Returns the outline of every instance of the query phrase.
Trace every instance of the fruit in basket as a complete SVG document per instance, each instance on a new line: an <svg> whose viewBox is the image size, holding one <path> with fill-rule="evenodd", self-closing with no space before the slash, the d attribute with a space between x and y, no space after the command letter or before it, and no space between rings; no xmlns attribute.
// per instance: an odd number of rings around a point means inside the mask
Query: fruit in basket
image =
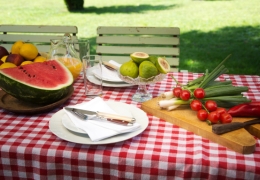
<svg viewBox="0 0 260 180"><path fill-rule="evenodd" d="M156 56L149 56L148 60L152 62L154 64L156 64L158 57Z"/></svg>
<svg viewBox="0 0 260 180"><path fill-rule="evenodd" d="M170 70L170 66L166 59L162 57L158 57L155 63L156 66L159 72L165 74L169 72Z"/></svg>
<svg viewBox="0 0 260 180"><path fill-rule="evenodd" d="M5 56L9 55L9 52L7 51L5 47L1 46L0 47L0 59L1 59Z"/></svg>
<svg viewBox="0 0 260 180"><path fill-rule="evenodd" d="M25 43L24 42L20 40L17 41L12 45L11 50L11 54L19 54L21 46Z"/></svg>
<svg viewBox="0 0 260 180"><path fill-rule="evenodd" d="M153 63L149 61L146 61L142 62L139 66L139 76L142 78L148 79L149 78L157 75L158 74L158 70L157 69Z"/></svg>
<svg viewBox="0 0 260 180"><path fill-rule="evenodd" d="M137 78L138 76L142 78L147 79L157 75L161 73L163 74L167 74L170 70L170 66L166 59L161 57L154 56L150 56L146 53L142 52L136 52L129 55L131 56L131 60L123 64L122 65L120 69L120 74L124 76L128 76L133 78Z"/></svg>
<svg viewBox="0 0 260 180"><path fill-rule="evenodd" d="M20 47L19 54L22 56L27 60L31 60L35 59L38 55L38 51L37 47L33 44L29 43L25 43Z"/></svg>
<svg viewBox="0 0 260 180"><path fill-rule="evenodd" d="M51 60L43 62L38 62L12 68L0 69L0 88L9 94L20 100L37 104L49 104L57 101L61 99L67 95L71 86L73 82L73 77L69 70L61 63L56 60Z"/></svg>
<svg viewBox="0 0 260 180"><path fill-rule="evenodd" d="M33 63L33 61L25 60L27 61L23 61L21 64L21 66Z"/></svg>
<svg viewBox="0 0 260 180"><path fill-rule="evenodd" d="M8 62L4 62L6 63L2 63L0 66L0 69L10 68L17 67L15 64Z"/></svg>
<svg viewBox="0 0 260 180"><path fill-rule="evenodd" d="M139 64L146 60L148 60L149 56L147 53L143 52L135 52L131 54L130 55L131 58L135 63Z"/></svg>
<svg viewBox="0 0 260 180"><path fill-rule="evenodd" d="M124 76L128 76L132 78L137 78L139 73L139 69L136 63L131 60L121 65L120 70L120 74Z"/></svg>
<svg viewBox="0 0 260 180"><path fill-rule="evenodd" d="M24 59L21 55L17 54L11 54L9 55L8 55L5 62L9 62L15 64L17 66L19 66L24 60Z"/></svg>
<svg viewBox="0 0 260 180"><path fill-rule="evenodd" d="M43 56L39 55L41 56L37 56L33 61L34 62L43 62L47 60L47 58Z"/></svg>
<svg viewBox="0 0 260 180"><path fill-rule="evenodd" d="M7 54L5 57L4 55L1 59L2 62L5 62L8 56Z"/></svg>

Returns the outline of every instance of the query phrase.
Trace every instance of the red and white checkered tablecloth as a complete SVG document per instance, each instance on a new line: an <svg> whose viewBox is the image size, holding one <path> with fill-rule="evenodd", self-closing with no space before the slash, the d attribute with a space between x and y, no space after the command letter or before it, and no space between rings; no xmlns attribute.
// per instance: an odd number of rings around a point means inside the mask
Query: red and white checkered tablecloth
<svg viewBox="0 0 260 180"><path fill-rule="evenodd" d="M0 179L110 179L175 179L223 179L260 179L260 140L256 138L256 148L253 154L245 155L237 153L222 146L212 142L193 133L153 116L148 115L149 119L149 124L146 130L142 134L125 141L107 145L83 145L65 141L54 135L49 129L49 121L53 114L60 110L63 107L59 107L50 112L32 116L18 115L0 109ZM249 92L244 94L254 101L260 101L260 76L232 75L223 75L219 78L231 79L235 85L244 85L249 86ZM135 105L140 108L140 103L132 102L131 97L138 87L115 88L104 87L104 100L113 100ZM81 77L74 85L75 91L72 97L63 106L75 104L91 100L84 95L83 81ZM175 84L169 75L163 81L149 86L148 89L155 97L164 92L171 89ZM172 73L182 84L199 76L199 74L185 73Z"/></svg>

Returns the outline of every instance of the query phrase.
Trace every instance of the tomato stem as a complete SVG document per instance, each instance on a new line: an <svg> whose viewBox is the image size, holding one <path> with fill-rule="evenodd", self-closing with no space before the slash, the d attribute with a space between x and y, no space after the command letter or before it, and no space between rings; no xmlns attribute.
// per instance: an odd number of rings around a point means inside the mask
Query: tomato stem
<svg viewBox="0 0 260 180"><path fill-rule="evenodd" d="M176 78L172 75L170 76L173 78L177 85L180 85L182 87L184 86L176 80L178 79L174 79Z"/></svg>
<svg viewBox="0 0 260 180"><path fill-rule="evenodd" d="M212 124L213 123L209 120L206 120L206 123L211 126Z"/></svg>

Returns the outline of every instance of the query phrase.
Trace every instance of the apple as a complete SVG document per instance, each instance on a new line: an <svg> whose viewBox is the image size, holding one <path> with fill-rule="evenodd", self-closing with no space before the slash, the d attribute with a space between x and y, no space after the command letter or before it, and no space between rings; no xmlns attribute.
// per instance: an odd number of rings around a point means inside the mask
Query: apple
<svg viewBox="0 0 260 180"><path fill-rule="evenodd" d="M16 65L17 66L19 66L24 60L24 59L21 55L17 54L11 54L7 56L6 61L6 62L10 62Z"/></svg>
<svg viewBox="0 0 260 180"><path fill-rule="evenodd" d="M9 53L6 49L5 47L1 46L0 47L0 59L4 56L9 55Z"/></svg>

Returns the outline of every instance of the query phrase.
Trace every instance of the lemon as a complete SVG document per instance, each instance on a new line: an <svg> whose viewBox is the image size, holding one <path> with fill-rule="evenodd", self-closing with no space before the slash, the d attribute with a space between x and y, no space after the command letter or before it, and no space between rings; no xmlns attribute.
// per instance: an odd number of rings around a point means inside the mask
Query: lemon
<svg viewBox="0 0 260 180"><path fill-rule="evenodd" d="M19 53L22 56L27 60L32 60L36 58L38 54L38 50L36 46L34 44L28 43L24 43L21 47Z"/></svg>
<svg viewBox="0 0 260 180"><path fill-rule="evenodd" d="M33 62L43 62L47 60L47 58L43 56L37 56L34 60Z"/></svg>
<svg viewBox="0 0 260 180"><path fill-rule="evenodd" d="M134 78L138 77L138 69L139 71L137 64L131 60L130 61L123 63L120 68L120 74L124 76L128 76Z"/></svg>
<svg viewBox="0 0 260 180"><path fill-rule="evenodd" d="M11 54L19 54L21 46L25 43L24 42L20 40L18 41L17 41L12 45L11 50Z"/></svg>
<svg viewBox="0 0 260 180"><path fill-rule="evenodd" d="M156 67L152 62L148 61L144 61L140 64L139 69L139 76L143 78L147 79L151 77L156 76L158 73L158 71Z"/></svg>
<svg viewBox="0 0 260 180"><path fill-rule="evenodd" d="M7 56L3 56L1 59L2 62L5 62L8 56L6 55Z"/></svg>
<svg viewBox="0 0 260 180"><path fill-rule="evenodd" d="M34 63L31 61L23 61L21 64L21 66L28 64Z"/></svg>
<svg viewBox="0 0 260 180"><path fill-rule="evenodd" d="M0 67L0 69L9 68L18 67L14 64L9 62L7 62L3 63Z"/></svg>
<svg viewBox="0 0 260 180"><path fill-rule="evenodd" d="M64 64L69 70L72 73L74 80L78 77L81 71L83 66L81 61L79 59L73 58L69 58L61 57L63 58L58 58L58 60Z"/></svg>

